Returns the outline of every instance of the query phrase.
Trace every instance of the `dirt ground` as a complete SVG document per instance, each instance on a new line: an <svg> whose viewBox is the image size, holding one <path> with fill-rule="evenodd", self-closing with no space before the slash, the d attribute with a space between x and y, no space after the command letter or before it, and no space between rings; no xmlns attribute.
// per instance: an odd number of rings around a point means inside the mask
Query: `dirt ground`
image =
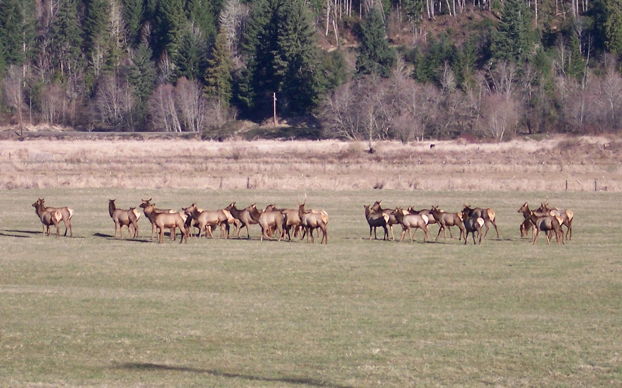
<svg viewBox="0 0 622 388"><path fill-rule="evenodd" d="M307 190L359 190L378 189L444 191L448 190L481 191L622 191L622 140L611 137L552 137L540 140L520 139L502 143L469 143L465 141L412 142L408 144L396 142L375 142L371 154L367 142L345 142L334 140L312 141L204 141L196 139L91 138L65 139L38 138L22 140L0 140L0 189L75 188L161 188Z"/></svg>

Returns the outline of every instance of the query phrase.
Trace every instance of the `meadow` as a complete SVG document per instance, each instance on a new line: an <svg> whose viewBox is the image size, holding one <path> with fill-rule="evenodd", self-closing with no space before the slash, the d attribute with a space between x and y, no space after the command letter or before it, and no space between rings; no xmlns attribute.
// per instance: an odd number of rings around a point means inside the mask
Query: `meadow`
<svg viewBox="0 0 622 388"><path fill-rule="evenodd" d="M274 387L539 386L619 386L622 382L622 241L618 227L622 216L621 193L597 191L507 191L383 189L340 190L184 187L98 187L46 186L43 178L38 186L0 190L0 382L11 387ZM160 207L180 208L193 202L212 210L236 201L239 207L252 203L292 207L306 198L308 207L326 209L330 216L328 245L293 242L259 241L259 227L251 227L251 239L190 239L188 243L150 241L150 226L142 217L139 239L113 239L114 227L107 210L108 199L114 198L121 209L139 205L141 198L151 198ZM492 229L480 247L450 239L434 241L438 228L430 226L431 241L424 244L419 230L414 243L369 240L369 229L363 215L363 205L382 199L385 207L414 205L416 209L437 205L455 212L465 203L495 208L501 238ZM573 239L562 246L548 245L542 235L533 247L517 230L523 216L516 211L526 201L535 206L548 197L550 205L571 208L575 214ZM74 237L44 237L31 203L43 196L48 206L71 205L74 209Z"/></svg>

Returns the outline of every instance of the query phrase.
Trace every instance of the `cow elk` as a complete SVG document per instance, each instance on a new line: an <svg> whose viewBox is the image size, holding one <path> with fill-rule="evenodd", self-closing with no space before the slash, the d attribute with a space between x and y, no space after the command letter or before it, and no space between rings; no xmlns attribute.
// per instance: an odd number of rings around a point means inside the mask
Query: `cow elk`
<svg viewBox="0 0 622 388"><path fill-rule="evenodd" d="M465 229L465 245L467 244L468 234L471 232L474 244L476 244L475 235L476 231L478 234L478 244L481 245L482 237L482 229L486 223L482 217L475 215L469 216L470 211L465 208L462 212L462 216L463 222Z"/></svg>
<svg viewBox="0 0 622 388"><path fill-rule="evenodd" d="M431 208L430 212L434 217L437 221L439 225L439 230L435 241L437 241L439 237L441 232L443 232L445 241L446 239L446 229L448 229L450 233L450 237L453 238L450 227L455 225L460 231L459 242L465 234L465 230L462 217L462 213L453 213L445 212L441 210L437 206Z"/></svg>
<svg viewBox="0 0 622 388"><path fill-rule="evenodd" d="M528 205L528 202L526 202L518 209L518 213L523 214L524 220L519 227L521 238L526 237L529 231L533 225L530 219L530 215L531 211ZM540 211L542 210L538 210L533 212L538 216L547 216L546 212Z"/></svg>
<svg viewBox="0 0 622 388"><path fill-rule="evenodd" d="M160 244L164 242L164 229L170 229L174 240L175 238L176 228L179 228L182 234L180 244L185 241L187 244L188 234L188 230L185 226L186 218L181 215L184 214L179 212L171 213L158 213L155 209L155 204L147 203L143 202L140 206L143 208L146 216L158 230L158 240Z"/></svg>
<svg viewBox="0 0 622 388"><path fill-rule="evenodd" d="M70 233L70 237L73 237L71 220L74 213L74 210L68 207L45 207L45 200L42 198L38 199L44 207L49 211L56 210L60 212L62 216L62 220L65 226L64 236L67 236L67 230L69 229Z"/></svg>
<svg viewBox="0 0 622 388"><path fill-rule="evenodd" d="M547 213L552 216L561 217L562 221L562 225L567 228L565 236L566 240L571 240L572 236L572 222L574 217L574 213L571 210L567 209L550 208L548 206L548 202L544 202L546 203L541 203L541 207L537 210Z"/></svg>
<svg viewBox="0 0 622 388"><path fill-rule="evenodd" d="M312 243L314 243L313 230L317 229L321 230L323 235L320 244L324 242L328 245L327 229L328 221L329 221L327 212L320 210L305 210L305 202L299 206L298 213L299 220L300 218L300 223L304 229L304 233L307 237L307 243L309 239L309 234L311 237Z"/></svg>
<svg viewBox="0 0 622 388"><path fill-rule="evenodd" d="M138 221L140 217L140 212L137 211L136 208L131 208L128 210L120 209L116 208L115 199L109 199L109 213L115 225L115 232L114 237L117 238L117 230L120 229L120 235L123 239L123 228L125 225L128 229L128 234L130 234L132 228L134 229L133 238L136 238L138 235Z"/></svg>
<svg viewBox="0 0 622 388"><path fill-rule="evenodd" d="M374 234L374 239L377 239L376 230L377 227L382 227L384 230L384 240L388 240L388 232L387 225L389 221L389 216L380 211L373 211L370 205L364 205L365 213L365 217L368 223L370 230L370 235L369 240L373 239L372 238L372 229Z"/></svg>
<svg viewBox="0 0 622 388"><path fill-rule="evenodd" d="M393 212L398 222L398 223L402 225L402 233L399 242L403 241L407 230L412 244L414 237L416 234L417 229L422 229L425 234L424 238L424 242L427 242L428 238L428 218L426 215L416 214L410 214L406 211L400 208L396 208ZM413 228L414 232L410 235Z"/></svg>
<svg viewBox="0 0 622 388"><path fill-rule="evenodd" d="M552 237L552 233L555 233L557 244L560 245L560 238L561 240L561 244L565 244L564 239L564 235L563 231L561 227L562 222L562 218L557 216L538 216L534 211L530 211L529 215L529 219L532 224L534 230L533 235L532 245L535 245L538 236L540 231L544 231L547 239L547 244L550 244Z"/></svg>
<svg viewBox="0 0 622 388"><path fill-rule="evenodd" d="M221 232L220 237L228 238L229 232L229 223L234 221L230 212L226 210L202 210L197 208L195 202L186 208L182 208L185 214L197 222L199 232L197 237L201 236L202 231L205 231L205 237L213 237L212 232L212 227L221 227Z"/></svg>
<svg viewBox="0 0 622 388"><path fill-rule="evenodd" d="M247 238L250 239L249 226L257 223L251 216L251 209L255 204L250 205L243 209L236 209L236 202L233 202L224 209L229 211L233 218L237 219L240 224L236 223L237 237L240 238L240 233L242 228L246 227L247 233Z"/></svg>
<svg viewBox="0 0 622 388"><path fill-rule="evenodd" d="M393 225L395 225L399 224L399 223L395 215L393 210L388 208L384 209L381 207L382 201L377 201L372 205L371 210L375 212L381 212L389 216L387 223L387 226L391 234L391 240L394 240Z"/></svg>
<svg viewBox="0 0 622 388"><path fill-rule="evenodd" d="M42 231L43 235L50 236L50 226L53 225L57 228L56 237L59 237L60 233L59 224L62 219L62 213L58 210L46 208L40 198L34 203L32 204L38 217L39 217L42 224Z"/></svg>
<svg viewBox="0 0 622 388"><path fill-rule="evenodd" d="M488 223L492 223L495 229L498 239L499 235L498 229L496 223L496 216L495 211L491 208L478 208L480 207L472 208L465 204L462 213L467 214L467 218L478 217L484 220L486 230L483 237L485 238L488 232L489 228Z"/></svg>
<svg viewBox="0 0 622 388"><path fill-rule="evenodd" d="M152 227L151 239L153 240L153 235L156 230L156 226L153 220L155 218L150 216L147 212L147 208L149 208L150 213L154 214L167 213L169 214L178 213L178 212L172 209L159 209L154 206L150 206L152 198L145 200L141 198L141 204L139 207L143 209L146 218L150 220ZM176 235L174 227L170 234L170 238L174 240Z"/></svg>
<svg viewBox="0 0 622 388"><path fill-rule="evenodd" d="M270 210L261 212L257 209L255 205L251 205L251 209L250 213L252 218L259 224L262 230L260 241L263 241L263 237L269 238L269 231L274 229L278 236L278 241L280 241L283 235L286 222L286 215L280 211L276 210Z"/></svg>

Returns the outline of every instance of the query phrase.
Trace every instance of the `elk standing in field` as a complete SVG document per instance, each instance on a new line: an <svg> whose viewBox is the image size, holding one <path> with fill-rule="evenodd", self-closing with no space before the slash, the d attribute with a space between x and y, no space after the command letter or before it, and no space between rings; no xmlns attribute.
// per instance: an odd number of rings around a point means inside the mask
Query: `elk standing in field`
<svg viewBox="0 0 622 388"><path fill-rule="evenodd" d="M380 226L384 229L384 240L388 240L388 233L387 224L389 221L389 216L382 212L372 211L370 205L364 205L365 212L365 216L370 228L370 235L369 240L373 239L372 238L372 229L374 233L374 239L377 239L376 232L376 228Z"/></svg>
<svg viewBox="0 0 622 388"><path fill-rule="evenodd" d="M67 236L67 230L69 229L70 233L70 237L73 237L71 219L74 213L74 210L68 207L46 207L46 210L53 211L51 210L56 210L60 212L62 216L62 220L65 226L64 236ZM39 200L45 208L45 201L42 197Z"/></svg>
<svg viewBox="0 0 622 388"><path fill-rule="evenodd" d="M529 231L533 225L530 219L530 215L531 211L528 205L528 202L526 202L518 209L518 213L523 214L524 220L521 224L519 228L520 233L521 237L526 237ZM546 216L547 214L539 209L533 212L538 216Z"/></svg>
<svg viewBox="0 0 622 388"><path fill-rule="evenodd" d="M221 226L221 232L220 237L228 238L229 232L229 223L233 217L231 215L228 210L217 210L213 211L207 210L202 210L197 208L195 202L186 208L181 208L184 210L185 214L197 221L199 232L197 237L201 237L201 233L204 229L206 237L213 237L212 232L212 227Z"/></svg>
<svg viewBox="0 0 622 388"><path fill-rule="evenodd" d="M485 222L483 218L477 215L469 216L470 211L465 208L462 212L462 216L463 222L465 229L465 245L467 244L468 234L471 233L472 235L474 244L476 244L475 237L475 232L477 232L479 236L478 244L481 245L482 237L482 229L485 224Z"/></svg>
<svg viewBox="0 0 622 388"><path fill-rule="evenodd" d="M43 230L42 231L43 235L50 236L50 226L53 225L57 228L56 238L60 236L59 228L59 223L62 219L62 215L60 211L54 210L46 209L40 199L31 205L35 208L35 211L41 222Z"/></svg>
<svg viewBox="0 0 622 388"><path fill-rule="evenodd" d="M436 238L436 242L442 230L444 237L446 241L446 229L449 229L450 233L450 237L453 238L450 228L451 226L455 226L459 228L460 232L459 241L460 241L465 233L465 230L461 213L451 213L445 212L441 210L437 206L431 208L430 211L439 224L439 230Z"/></svg>
<svg viewBox="0 0 622 388"><path fill-rule="evenodd" d="M492 223L495 229L498 239L499 235L498 229L496 223L496 216L495 211L491 208L485 208L485 209L477 207L478 208L472 208L468 205L464 205L463 214L467 211L468 218L476 217L480 217L484 220L486 231L483 237L485 238L489 230L488 223Z"/></svg>
<svg viewBox="0 0 622 388"><path fill-rule="evenodd" d="M133 236L135 239L138 235L138 221L140 217L140 213L135 208L131 208L128 210L118 209L116 208L115 199L109 199L109 213L115 225L115 232L114 237L117 238L117 230L120 229L121 238L123 238L123 227L127 226L129 235L131 233L131 229L133 226L134 230Z"/></svg>
<svg viewBox="0 0 622 388"><path fill-rule="evenodd" d="M242 228L246 226L247 234L247 238L250 239L249 226L253 224L257 224L257 221L253 220L251 216L251 207L255 206L255 203L241 210L236 208L236 202L232 202L230 205L225 208L225 210L229 211L233 218L237 219L239 221L239 225L236 224L237 228L237 237L240 238L240 233Z"/></svg>
<svg viewBox="0 0 622 388"><path fill-rule="evenodd" d="M265 209L265 211L281 211L286 217L286 224L284 228L284 235L287 235L289 241L291 241L291 234L290 232L293 227L294 231L294 238L301 234L300 230L303 228L298 208L294 209L277 209L274 205L270 204Z"/></svg>
<svg viewBox="0 0 622 388"><path fill-rule="evenodd" d="M178 212L174 213L157 213L155 210L155 204L142 202L141 206L144 210L146 216L158 229L158 239L159 243L163 243L164 239L164 229L167 228L171 230L171 234L175 234L176 228L179 228L182 234L180 242L181 243L185 241L187 244L188 234L188 230L185 226L186 218L182 217L182 214Z"/></svg>
<svg viewBox="0 0 622 388"><path fill-rule="evenodd" d="M309 210L305 210L305 202L304 204L299 205L298 216L301 221L301 225L305 230L304 232L307 236L307 243L309 238L309 234L311 237L312 243L314 243L313 230L316 229L320 229L323 234L321 242L321 245L324 240L327 245L328 243L327 230L328 219L328 215L324 210L315 211Z"/></svg>
<svg viewBox="0 0 622 388"><path fill-rule="evenodd" d="M550 240L553 238L551 232L555 233L557 243L559 246L561 238L561 244L565 244L564 239L564 234L561 228L562 221L561 217L553 216L537 216L532 210L530 213L530 218L529 218L532 223L534 228L532 245L535 245L538 236L540 231L544 231L547 239L547 244L550 244Z"/></svg>
<svg viewBox="0 0 622 388"><path fill-rule="evenodd" d="M539 211L547 213L552 216L561 217L562 221L561 224L567 228L565 236L566 239L571 240L572 236L572 222L574 217L574 213L568 209L563 209L561 210L555 207L551 208L548 207L548 202L542 203L538 210Z"/></svg>
<svg viewBox="0 0 622 388"><path fill-rule="evenodd" d="M152 231L151 238L153 241L153 236L158 226L155 223L155 215L160 214L179 214L185 222L188 217L182 212L178 212L174 210L170 209L161 209L155 208L155 204L151 203L152 198L147 200L141 199L141 203L140 208L143 208L144 213L146 217L150 221L152 226ZM173 226L169 228L170 230L170 239L175 240L176 238L176 226Z"/></svg>
<svg viewBox="0 0 622 388"><path fill-rule="evenodd" d="M399 242L403 241L407 230L412 244L414 237L416 234L417 229L422 229L425 234L424 238L424 242L427 242L428 238L428 218L426 215L414 214L410 214L402 209L397 207L393 212L397 220L402 226L402 233ZM411 230L414 229L414 231L411 236Z"/></svg>
<svg viewBox="0 0 622 388"><path fill-rule="evenodd" d="M383 209L381 206L382 201L377 201L372 205L371 210L374 212L381 212L389 216L388 220L386 224L391 234L391 240L394 240L393 225L395 225L399 224L399 222L396 217L393 210L391 209Z"/></svg>
<svg viewBox="0 0 622 388"><path fill-rule="evenodd" d="M267 211L260 212L255 205L251 205L251 216L260 226L262 230L260 241L263 241L263 237L269 238L268 232L273 228L278 235L278 241L280 241L282 237L284 232L284 228L286 224L286 215L281 212L277 210Z"/></svg>

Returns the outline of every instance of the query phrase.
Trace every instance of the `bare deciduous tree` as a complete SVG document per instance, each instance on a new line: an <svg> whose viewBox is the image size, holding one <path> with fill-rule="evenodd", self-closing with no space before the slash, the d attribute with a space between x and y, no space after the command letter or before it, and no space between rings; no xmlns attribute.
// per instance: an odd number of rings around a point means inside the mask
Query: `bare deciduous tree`
<svg viewBox="0 0 622 388"><path fill-rule="evenodd" d="M518 122L519 115L517 111L518 105L514 99L502 94L494 93L485 97L482 102L483 130L487 135L492 137L499 142L503 141L504 136L515 133Z"/></svg>
<svg viewBox="0 0 622 388"><path fill-rule="evenodd" d="M152 94L148 103L148 108L152 129L156 131L177 132L181 132L182 130L181 126L175 105L174 92L174 87L170 84L161 84Z"/></svg>
<svg viewBox="0 0 622 388"><path fill-rule="evenodd" d="M177 85L174 91L175 101L175 105L179 113L179 117L185 131L196 132L201 132L204 128L204 122L207 112L207 104L202 92L202 85L196 80L189 80L183 77L177 81Z"/></svg>
<svg viewBox="0 0 622 388"><path fill-rule="evenodd" d="M63 101L65 97L65 92L61 86L57 84L45 85L42 90L41 107L42 120L46 123L52 125L58 124L61 122L62 112L62 108L65 104Z"/></svg>
<svg viewBox="0 0 622 388"><path fill-rule="evenodd" d="M94 103L95 117L105 126L113 128L117 130L122 128L129 116L134 104L134 100L127 81L113 74L106 76L98 82Z"/></svg>
<svg viewBox="0 0 622 388"><path fill-rule="evenodd" d="M3 82L3 92L4 100L8 107L12 109L17 116L18 124L21 130L23 124L22 115L22 104L24 96L23 87L23 74L21 66L11 65Z"/></svg>

